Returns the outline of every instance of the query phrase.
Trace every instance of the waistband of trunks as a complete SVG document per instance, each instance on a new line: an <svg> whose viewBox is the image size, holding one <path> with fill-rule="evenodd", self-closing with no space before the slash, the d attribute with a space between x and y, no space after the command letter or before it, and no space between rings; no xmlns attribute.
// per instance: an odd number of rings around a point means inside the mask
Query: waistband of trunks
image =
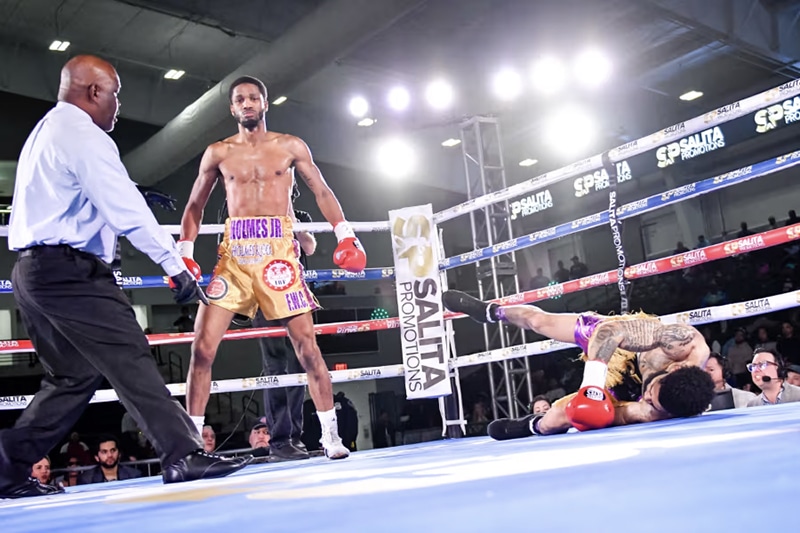
<svg viewBox="0 0 800 533"><path fill-rule="evenodd" d="M226 220L224 237L228 240L273 239L293 238L293 223L290 217L286 216L259 216L255 217L231 217Z"/></svg>

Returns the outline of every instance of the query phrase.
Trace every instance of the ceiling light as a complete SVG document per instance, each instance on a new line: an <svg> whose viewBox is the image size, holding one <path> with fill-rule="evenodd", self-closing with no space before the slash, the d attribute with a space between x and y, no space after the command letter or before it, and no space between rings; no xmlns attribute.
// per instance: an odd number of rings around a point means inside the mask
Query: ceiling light
<svg viewBox="0 0 800 533"><path fill-rule="evenodd" d="M431 106L436 109L445 109L452 103L454 96L454 92L452 86L442 80L438 80L429 84L426 90L426 99Z"/></svg>
<svg viewBox="0 0 800 533"><path fill-rule="evenodd" d="M679 97L680 100L686 101L690 101L694 100L703 96L703 92L698 91L694 90L690 90Z"/></svg>
<svg viewBox="0 0 800 533"><path fill-rule="evenodd" d="M361 120L356 124L359 126L364 127L368 127L373 125L376 121L377 120L368 117Z"/></svg>
<svg viewBox="0 0 800 533"><path fill-rule="evenodd" d="M380 170L390 177L399 178L404 177L412 173L416 165L416 160L413 148L407 143L400 139L394 139L384 142L378 149L377 154L377 163Z"/></svg>
<svg viewBox="0 0 800 533"><path fill-rule="evenodd" d="M525 167L529 167L534 165L539 162L537 161L539 160L527 158L519 162L519 166Z"/></svg>
<svg viewBox="0 0 800 533"><path fill-rule="evenodd" d="M593 49L589 49L580 54L576 59L574 65L574 73L577 79L585 86L593 88L600 86L610 79L612 69L611 62L607 56L599 50Z"/></svg>
<svg viewBox="0 0 800 533"><path fill-rule="evenodd" d="M285 96L279 96L279 97L275 99L272 103L274 105L280 105L285 102L286 102L288 98Z"/></svg>
<svg viewBox="0 0 800 533"><path fill-rule="evenodd" d="M496 74L492 81L492 87L493 91L497 97L503 100L512 100L521 94L522 90L522 79L518 72L512 69L503 69Z"/></svg>
<svg viewBox="0 0 800 533"><path fill-rule="evenodd" d="M556 57L544 57L535 63L532 70L531 75L534 86L541 92L547 94L552 94L558 91L564 87L566 83L566 71L564 65Z"/></svg>
<svg viewBox="0 0 800 533"><path fill-rule="evenodd" d="M349 103L349 110L352 115L357 118L360 118L365 116L369 109L369 105L366 99L360 96L352 97Z"/></svg>
<svg viewBox="0 0 800 533"><path fill-rule="evenodd" d="M597 132L597 125L593 119L591 113L585 109L574 106L567 105L546 118L543 130L545 136L545 140L553 151L564 157L577 157L591 147L595 140Z"/></svg>
<svg viewBox="0 0 800 533"><path fill-rule="evenodd" d="M70 46L70 42L66 41L54 40L49 47L49 50L53 51L62 52L66 50Z"/></svg>
<svg viewBox="0 0 800 533"><path fill-rule="evenodd" d="M181 78L185 73L185 71L181 70L170 69L164 76L165 79L173 80L177 80Z"/></svg>
<svg viewBox="0 0 800 533"><path fill-rule="evenodd" d="M397 111L403 111L409 106L410 100L409 92L404 87L395 87L388 93L387 100L388 103L391 108Z"/></svg>
<svg viewBox="0 0 800 533"><path fill-rule="evenodd" d="M445 147L453 147L458 145L462 142L461 141L460 139L450 138L440 143Z"/></svg>

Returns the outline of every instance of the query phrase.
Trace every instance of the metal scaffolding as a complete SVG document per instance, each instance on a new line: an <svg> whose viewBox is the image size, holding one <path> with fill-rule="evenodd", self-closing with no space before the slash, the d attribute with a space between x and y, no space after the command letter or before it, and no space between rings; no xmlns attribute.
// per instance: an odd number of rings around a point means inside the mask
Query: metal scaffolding
<svg viewBox="0 0 800 533"><path fill-rule="evenodd" d="M493 117L475 116L463 122L460 126L462 152L464 161L468 198L471 199L507 188L498 120ZM529 360L525 358L489 363L487 370L491 390L493 418L514 417L527 413L532 395ZM510 252L476 263L479 296L483 301L519 293L520 289L517 273L515 252ZM470 213L474 249L484 248L513 238L508 201L502 201ZM485 349L490 350L525 343L525 334L523 330L504 324L485 324L484 329Z"/></svg>

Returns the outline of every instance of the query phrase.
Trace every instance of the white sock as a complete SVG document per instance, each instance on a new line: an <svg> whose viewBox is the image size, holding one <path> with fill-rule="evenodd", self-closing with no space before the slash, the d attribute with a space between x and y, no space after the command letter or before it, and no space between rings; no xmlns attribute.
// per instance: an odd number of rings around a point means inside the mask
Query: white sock
<svg viewBox="0 0 800 533"><path fill-rule="evenodd" d="M334 408L328 411L317 411L317 414L323 429L329 429L333 428L338 432L338 428L336 412L335 406Z"/></svg>
<svg viewBox="0 0 800 533"><path fill-rule="evenodd" d="M202 432L204 425L204 416L190 416L190 417L195 425L197 430L198 434L202 436Z"/></svg>

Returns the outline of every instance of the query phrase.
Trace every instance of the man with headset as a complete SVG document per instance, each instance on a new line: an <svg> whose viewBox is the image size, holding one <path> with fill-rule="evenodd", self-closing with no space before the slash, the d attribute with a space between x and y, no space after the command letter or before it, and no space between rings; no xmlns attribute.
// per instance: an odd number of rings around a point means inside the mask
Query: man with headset
<svg viewBox="0 0 800 533"><path fill-rule="evenodd" d="M722 355L716 352L711 352L705 366L705 370L713 380L714 386L715 397L712 401L712 410L736 408L746 407L749 402L757 397L754 393L733 387L728 383L733 377L726 360Z"/></svg>
<svg viewBox="0 0 800 533"><path fill-rule="evenodd" d="M774 350L759 349L754 353L753 362L747 365L747 369L751 373L754 384L760 388L762 392L758 396L747 403L747 407L778 404L800 401L800 387L785 382L787 372L784 361L780 355Z"/></svg>

